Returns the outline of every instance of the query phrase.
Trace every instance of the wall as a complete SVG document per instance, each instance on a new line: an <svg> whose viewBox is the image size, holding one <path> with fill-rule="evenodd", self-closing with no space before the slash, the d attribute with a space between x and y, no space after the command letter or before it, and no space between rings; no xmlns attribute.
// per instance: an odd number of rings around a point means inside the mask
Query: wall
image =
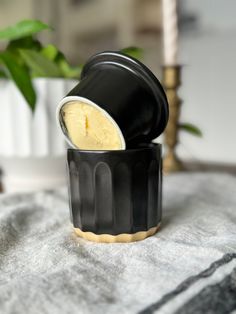
<svg viewBox="0 0 236 314"><path fill-rule="evenodd" d="M183 100L182 113L181 117L182 121L192 122L201 128L203 135L202 139L195 138L187 134L182 133L180 138L179 153L183 158L206 161L236 163L236 146L235 142L236 132L236 100L235 96L236 88L236 23L235 15L236 9L236 1L210 0L199 1L187 0L182 2L185 10L182 14L187 15L195 14L197 20L196 25L191 28L189 24L185 25L181 34L181 43L180 60L183 65L183 84L180 90L180 95Z"/></svg>

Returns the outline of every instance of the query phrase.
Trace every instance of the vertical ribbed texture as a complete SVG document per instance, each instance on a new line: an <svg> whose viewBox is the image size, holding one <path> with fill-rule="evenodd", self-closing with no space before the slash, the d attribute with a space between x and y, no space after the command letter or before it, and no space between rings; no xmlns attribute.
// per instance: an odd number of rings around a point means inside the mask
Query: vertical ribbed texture
<svg viewBox="0 0 236 314"><path fill-rule="evenodd" d="M133 223L133 217L132 213L133 211L132 194L131 185L132 179L130 176L130 172L127 164L121 162L114 166L113 175L113 181L114 213L114 230L117 234L122 233L130 233L130 227Z"/></svg>
<svg viewBox="0 0 236 314"><path fill-rule="evenodd" d="M94 204L97 228L97 233L109 233L113 228L113 202L112 197L113 199L112 192L112 177L111 170L108 164L103 162L99 162L101 163L97 164L94 170L95 184L95 202Z"/></svg>
<svg viewBox="0 0 236 314"><path fill-rule="evenodd" d="M158 164L156 160L152 160L150 164L148 170L148 204L147 219L147 223L149 227L152 223L152 221L154 221L158 220L158 212L156 209L161 207L161 196L161 187L159 190L159 173ZM159 205L158 203L159 200Z"/></svg>
<svg viewBox="0 0 236 314"><path fill-rule="evenodd" d="M64 155L66 146L55 118L55 113L58 103L63 97L76 83L74 80L68 80L57 78L38 78L33 80L37 96L36 108L33 115L24 98L16 87L13 82L6 80L0 80L0 92L1 96L0 105L0 115L1 119L0 128L0 134L3 134L0 143L0 156L5 157L40 157Z"/></svg>
<svg viewBox="0 0 236 314"><path fill-rule="evenodd" d="M93 177L92 170L91 172L90 165L86 162L82 162L80 166L79 167L79 184L80 190L79 195L80 193L81 208L80 213L81 221L85 222L85 228L92 228L95 224L94 206Z"/></svg>
<svg viewBox="0 0 236 314"><path fill-rule="evenodd" d="M75 162L73 161L71 161L70 166L69 187L70 193L69 197L70 205L70 217L72 222L75 221L79 222L77 223L80 224L81 224L81 217L80 219L82 208L81 203L81 199L79 185L78 174L78 170ZM80 211L73 211L72 208L80 208Z"/></svg>
<svg viewBox="0 0 236 314"><path fill-rule="evenodd" d="M132 199L134 211L133 212L133 232L137 232L143 229L143 227L147 228L147 218L148 204L147 200L148 188L147 182L148 180L148 173L147 168L144 162L137 162L133 167L131 175L133 180L132 185Z"/></svg>
<svg viewBox="0 0 236 314"><path fill-rule="evenodd" d="M84 231L88 231L100 234L110 234L133 233L147 230L158 225L161 218L161 196L162 192L161 181L161 145L152 145L151 147L132 150L99 152L93 151L90 152L68 149L68 160L70 176L70 185L71 207L72 217L74 226Z"/></svg>

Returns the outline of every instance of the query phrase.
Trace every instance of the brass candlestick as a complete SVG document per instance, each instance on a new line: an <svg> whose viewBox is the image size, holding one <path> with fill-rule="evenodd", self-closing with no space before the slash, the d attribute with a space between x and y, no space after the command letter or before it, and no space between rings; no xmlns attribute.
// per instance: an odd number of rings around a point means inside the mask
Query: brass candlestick
<svg viewBox="0 0 236 314"><path fill-rule="evenodd" d="M167 149L166 155L165 155L163 164L164 172L173 172L178 171L182 169L182 165L176 154L176 146L178 142L179 121L181 101L177 93L178 89L181 84L181 66L177 65L168 65L163 67L163 84L165 89L169 104L169 120L168 124L164 133L165 138L165 142Z"/></svg>

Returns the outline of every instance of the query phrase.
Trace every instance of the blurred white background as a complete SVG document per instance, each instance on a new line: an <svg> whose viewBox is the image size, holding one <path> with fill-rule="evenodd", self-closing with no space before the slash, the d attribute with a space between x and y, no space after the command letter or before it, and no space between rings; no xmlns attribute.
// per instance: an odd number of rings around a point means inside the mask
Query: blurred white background
<svg viewBox="0 0 236 314"><path fill-rule="evenodd" d="M236 89L236 21L235 17L236 7L236 0L179 0L180 45L179 60L183 67L182 84L179 93L183 101L181 116L182 121L196 124L203 132L203 138L197 138L181 131L178 152L183 159L203 162L236 163L236 149L235 145L236 127L235 121L236 111L235 93ZM24 18L37 18L49 23L55 28L54 33L45 32L42 39L56 43L73 62L84 62L88 56L95 52L107 49L118 49L128 46L138 46L144 49L144 61L155 73L160 80L162 75L161 66L163 61L162 38L161 1L157 0L53 0L0 0L0 28L5 27Z"/></svg>
<svg viewBox="0 0 236 314"><path fill-rule="evenodd" d="M189 159L190 158L208 161L228 163L236 163L236 125L235 121L236 115L236 100L235 96L236 88L236 20L235 16L236 8L236 1L232 0L225 1L219 0L181 0L183 22L181 35L180 56L180 60L183 65L183 83L180 94L184 101L182 109L181 119L185 121L190 121L199 126L203 133L203 138L196 138L188 134L181 134L180 140L179 151L182 157Z"/></svg>

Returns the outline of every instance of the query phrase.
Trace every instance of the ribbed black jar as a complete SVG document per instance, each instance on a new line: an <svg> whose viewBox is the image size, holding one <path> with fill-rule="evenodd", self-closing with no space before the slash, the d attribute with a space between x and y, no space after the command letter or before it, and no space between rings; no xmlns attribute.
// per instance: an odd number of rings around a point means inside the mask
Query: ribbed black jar
<svg viewBox="0 0 236 314"><path fill-rule="evenodd" d="M71 219L74 226L81 236L97 241L100 241L99 235L108 235L113 236L107 241L104 237L101 242L126 242L136 240L140 240L156 232L157 228L161 221L162 203L162 170L161 145L157 144L146 144L133 149L114 151L86 151L82 150L68 149L68 162L70 185L69 191L70 195L70 199ZM122 234L130 235L127 237L115 237ZM92 233L94 238L85 236ZM134 236L139 233L140 236Z"/></svg>

